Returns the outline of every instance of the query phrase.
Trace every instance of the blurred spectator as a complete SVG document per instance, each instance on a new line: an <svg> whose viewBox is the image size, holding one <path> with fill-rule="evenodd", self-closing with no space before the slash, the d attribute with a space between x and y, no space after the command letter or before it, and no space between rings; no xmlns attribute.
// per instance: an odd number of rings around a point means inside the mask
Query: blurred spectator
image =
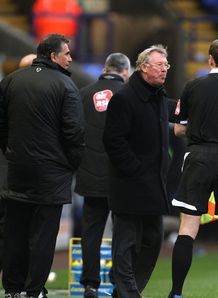
<svg viewBox="0 0 218 298"><path fill-rule="evenodd" d="M81 8L78 0L36 0L32 8L32 20L33 32L35 36L36 40L40 40L50 33L56 33L63 34L69 38L73 39L77 33L78 29L78 18L81 13Z"/></svg>
<svg viewBox="0 0 218 298"><path fill-rule="evenodd" d="M32 53L30 54L29 54L25 56L22 58L21 59L19 63L19 67L21 68L24 67L31 66L31 65L33 61L37 56L37 55Z"/></svg>

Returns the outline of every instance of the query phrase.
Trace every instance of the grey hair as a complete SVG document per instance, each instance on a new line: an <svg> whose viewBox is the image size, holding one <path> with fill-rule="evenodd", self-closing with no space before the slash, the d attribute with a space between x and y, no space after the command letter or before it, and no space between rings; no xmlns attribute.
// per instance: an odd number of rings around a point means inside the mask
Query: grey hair
<svg viewBox="0 0 218 298"><path fill-rule="evenodd" d="M130 62L129 58L125 55L121 53L112 53L106 58L105 65L105 72L109 72L114 71L118 73L122 73L125 69L130 69Z"/></svg>
<svg viewBox="0 0 218 298"><path fill-rule="evenodd" d="M150 59L150 54L153 52L157 52L165 56L166 57L168 56L167 49L161 44L156 44L158 45L153 45L150 47L146 49L138 55L138 58L137 58L135 70L140 70L141 68L139 67L143 64L149 63Z"/></svg>

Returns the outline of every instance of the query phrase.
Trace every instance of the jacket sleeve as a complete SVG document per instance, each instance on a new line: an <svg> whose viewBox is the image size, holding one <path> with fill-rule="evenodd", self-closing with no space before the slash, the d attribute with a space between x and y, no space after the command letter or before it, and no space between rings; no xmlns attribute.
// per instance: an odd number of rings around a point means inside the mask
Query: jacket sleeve
<svg viewBox="0 0 218 298"><path fill-rule="evenodd" d="M79 166L81 161L85 146L84 141L84 122L83 109L79 92L77 88L73 89L68 89L63 103L62 112L62 136L64 149L68 160L71 167L74 172Z"/></svg>
<svg viewBox="0 0 218 298"><path fill-rule="evenodd" d="M8 137L8 132L7 115L7 110L4 98L2 86L2 82L1 81L0 88L0 147L3 153L5 153L7 145Z"/></svg>
<svg viewBox="0 0 218 298"><path fill-rule="evenodd" d="M106 122L103 137L103 141L106 151L113 166L119 171L123 174L127 176L131 176L135 174L138 170L141 165L141 161L139 160L131 149L128 140L131 132L132 118L131 108L126 100L122 98L120 94L115 94L111 99L108 106L106 117Z"/></svg>
<svg viewBox="0 0 218 298"><path fill-rule="evenodd" d="M172 99L168 98L168 110L169 118L169 122L174 123L176 118L175 111L177 103L177 100Z"/></svg>

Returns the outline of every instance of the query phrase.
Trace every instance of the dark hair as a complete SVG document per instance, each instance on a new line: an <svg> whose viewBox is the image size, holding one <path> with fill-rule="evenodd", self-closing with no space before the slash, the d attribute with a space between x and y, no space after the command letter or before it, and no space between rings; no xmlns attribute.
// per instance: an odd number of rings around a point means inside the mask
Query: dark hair
<svg viewBox="0 0 218 298"><path fill-rule="evenodd" d="M211 43L211 44L209 48L209 56L210 54L213 58L215 62L216 66L218 66L218 39L217 39L215 40Z"/></svg>
<svg viewBox="0 0 218 298"><path fill-rule="evenodd" d="M54 52L57 54L61 52L63 43L69 43L69 39L67 39L64 35L56 34L51 34L47 36L39 43L39 44L37 48L37 57L40 58L45 58L50 60L50 55L53 51Z"/></svg>

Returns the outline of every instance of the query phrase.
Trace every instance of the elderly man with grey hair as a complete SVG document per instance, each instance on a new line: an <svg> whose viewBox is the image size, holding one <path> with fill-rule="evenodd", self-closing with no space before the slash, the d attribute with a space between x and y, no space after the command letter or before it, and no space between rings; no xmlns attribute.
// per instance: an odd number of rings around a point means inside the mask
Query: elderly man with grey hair
<svg viewBox="0 0 218 298"><path fill-rule="evenodd" d="M176 102L172 101L168 98L164 89L164 84L169 66L167 58L167 50L161 45L154 45L139 54L136 64L136 69L125 86L112 97L108 106L106 121L103 140L110 160L110 170L109 207L112 211L114 216L113 238L112 242L113 274L115 285L113 297L126 298L139 298L151 275L156 263L160 250L163 232L162 215L169 213L170 207L166 191L166 181L168 162L168 121L173 119Z"/></svg>
<svg viewBox="0 0 218 298"><path fill-rule="evenodd" d="M105 122L107 106L112 96L123 87L125 82L128 80L130 72L130 62L128 57L121 53L112 53L107 57L103 71L98 80L91 84L81 90L81 95L83 103L85 119L86 123L85 128L85 137L86 147L82 162L77 173L75 191L84 197L82 233L82 250L83 268L81 278L81 283L85 288L84 297L89 298L94 298L98 297L98 289L101 281L100 276L100 247L104 230L109 213L108 200L108 174L108 158L103 145L102 138Z"/></svg>

